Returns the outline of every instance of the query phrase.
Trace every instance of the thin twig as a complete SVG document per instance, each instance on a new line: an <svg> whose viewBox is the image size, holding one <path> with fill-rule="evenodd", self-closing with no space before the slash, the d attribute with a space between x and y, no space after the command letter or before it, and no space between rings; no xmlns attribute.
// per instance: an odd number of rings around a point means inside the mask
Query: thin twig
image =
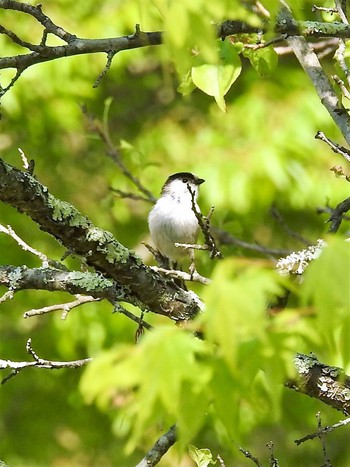
<svg viewBox="0 0 350 467"><path fill-rule="evenodd" d="M328 77L321 65L319 59L309 43L298 31L298 35L288 36L287 41L288 45L292 48L294 53L304 70L311 80L320 100L327 110L342 133L346 141L350 144L350 124L348 116L338 109L343 107L339 102L338 97L332 86ZM296 24L289 7L284 0L281 0L282 7L279 13L278 21L282 23L282 26L286 24ZM345 24L344 28L349 28ZM324 35L322 30L320 35Z"/></svg>
<svg viewBox="0 0 350 467"><path fill-rule="evenodd" d="M8 290L7 293L6 291L2 297L0 297L0 303L7 301L5 300L10 300L14 298L14 290Z"/></svg>
<svg viewBox="0 0 350 467"><path fill-rule="evenodd" d="M342 93L346 99L350 100L350 93L343 80L342 80L338 77L340 76L334 75L332 77L335 82L339 87Z"/></svg>
<svg viewBox="0 0 350 467"><path fill-rule="evenodd" d="M175 242L175 247L184 248L182 249L200 250L207 250L209 249L208 245L192 244L179 243Z"/></svg>
<svg viewBox="0 0 350 467"><path fill-rule="evenodd" d="M118 303L116 303L114 309L113 313L119 313L123 314L133 321L140 325L148 330L152 330L153 326L136 316Z"/></svg>
<svg viewBox="0 0 350 467"><path fill-rule="evenodd" d="M196 204L195 197L195 193L192 189L188 183L187 187L191 195L192 209L197 219L199 225L204 236L205 242L209 249L210 253L210 259L222 259L223 256L217 247L213 236L210 231L210 219L214 209L214 207L212 207L207 217L202 214L199 210Z"/></svg>
<svg viewBox="0 0 350 467"><path fill-rule="evenodd" d="M217 460L219 461L220 467L226 467L224 461L220 455L218 453L217 455Z"/></svg>
<svg viewBox="0 0 350 467"><path fill-rule="evenodd" d="M271 440L270 442L268 442L266 446L270 450L269 467L279 467L279 464L277 458L275 458L274 453L274 444Z"/></svg>
<svg viewBox="0 0 350 467"><path fill-rule="evenodd" d="M319 437L321 433L323 434L327 434L341 427L346 426L350 423L350 417L335 423L336 424L326 426L320 430L314 433L310 434L307 435L302 438L298 439L294 441L297 445L299 445L309 440Z"/></svg>
<svg viewBox="0 0 350 467"><path fill-rule="evenodd" d="M268 47L272 45L274 45L284 41L287 37L287 35L285 34L283 34L268 41L259 43L257 44L246 44L245 43L244 48L249 49L256 50Z"/></svg>
<svg viewBox="0 0 350 467"><path fill-rule="evenodd" d="M335 2L336 10L340 17L341 21L345 24L349 24L347 17L346 11L347 7L346 0L335 0Z"/></svg>
<svg viewBox="0 0 350 467"><path fill-rule="evenodd" d="M110 69L114 57L116 53L116 52L112 50L107 52L107 61L105 67L98 77L93 85L93 88L97 88L99 85L101 81Z"/></svg>
<svg viewBox="0 0 350 467"><path fill-rule="evenodd" d="M316 209L316 213L319 214L327 213L328 214L333 214L334 212L334 208L333 208L328 205L324 207L317 207ZM350 221L350 216L343 214L342 218L344 219L342 220Z"/></svg>
<svg viewBox="0 0 350 467"><path fill-rule="evenodd" d="M0 225L0 232L2 232L8 235L15 240L18 244L24 251L28 251L39 258L41 260L43 267L48 267L50 263L50 261L47 256L43 253L34 249L21 239L9 225L6 227L1 224Z"/></svg>
<svg viewBox="0 0 350 467"><path fill-rule="evenodd" d="M315 134L315 139L318 139L328 144L334 153L338 154L342 156L349 162L350 162L350 150L333 142L328 138L327 138L323 132L319 131Z"/></svg>
<svg viewBox="0 0 350 467"><path fill-rule="evenodd" d="M130 192L126 192L112 187L108 188L120 198L123 199L131 199L135 201L144 201L149 203L154 204L154 201L151 199L147 197Z"/></svg>
<svg viewBox="0 0 350 467"><path fill-rule="evenodd" d="M278 256L278 257L289 254L293 251L292 250L284 249L275 249L256 244L257 243L249 243L239 239L235 237L229 233L216 227L212 227L211 230L215 235L221 245L234 245L244 249L250 250L270 256Z"/></svg>
<svg viewBox="0 0 350 467"><path fill-rule="evenodd" d="M102 123L90 115L85 108L81 108L88 121L90 131L96 134L105 145L106 147L106 153L114 162L116 164L123 175L132 182L139 192L143 194L148 201L154 203L158 200L154 196L142 183L138 177L135 177L125 164L122 158L120 151L113 143L110 137L109 133L108 128L104 127Z"/></svg>
<svg viewBox="0 0 350 467"><path fill-rule="evenodd" d="M39 357L33 349L31 343L31 339L27 339L26 348L27 352L31 355L34 361L27 361L15 362L13 361L0 359L0 370L9 369L13 370L6 377L2 379L1 384L3 384L13 377L19 374L23 369L33 367L53 370L57 369L72 368L79 368L83 366L92 361L92 358L87 358L79 360L62 362L63 361L53 361L44 359Z"/></svg>
<svg viewBox="0 0 350 467"><path fill-rule="evenodd" d="M89 296L85 296L77 294L76 296L76 300L67 303L59 304L48 306L37 309L33 309L26 311L23 315L24 318L30 318L28 317L38 316L53 312L58 310L62 310L62 315L61 319L64 320L67 318L68 314L72 309L77 307L83 304L101 300L100 298L96 298Z"/></svg>
<svg viewBox="0 0 350 467"><path fill-rule="evenodd" d="M167 269L154 266L151 266L151 270L152 269L157 272L161 273L174 278L179 279L186 281L190 281L197 282L207 285L211 282L211 280L203 276L202 276L196 271L191 274L182 271L176 270Z"/></svg>
<svg viewBox="0 0 350 467"><path fill-rule="evenodd" d="M260 463L259 459L255 457L247 450L246 450L239 446L239 450L243 453L246 458L251 460L259 467L263 467L262 463Z"/></svg>
<svg viewBox="0 0 350 467"><path fill-rule="evenodd" d="M272 216L278 223L289 236L296 239L305 245L308 246L312 245L312 243L297 232L290 228L289 226L279 211L276 207L277 206L272 206L270 209L270 213Z"/></svg>
<svg viewBox="0 0 350 467"><path fill-rule="evenodd" d="M328 457L327 452L325 439L325 435L322 431L322 427L321 414L319 411L316 415L317 419L318 431L319 435L318 437L320 440L322 446L322 450L325 462L322 467L332 467L332 465L329 458Z"/></svg>
<svg viewBox="0 0 350 467"><path fill-rule="evenodd" d="M318 6L314 4L312 7L312 12L321 11L329 13L329 14L333 14L337 13L337 9L335 8L330 8Z"/></svg>

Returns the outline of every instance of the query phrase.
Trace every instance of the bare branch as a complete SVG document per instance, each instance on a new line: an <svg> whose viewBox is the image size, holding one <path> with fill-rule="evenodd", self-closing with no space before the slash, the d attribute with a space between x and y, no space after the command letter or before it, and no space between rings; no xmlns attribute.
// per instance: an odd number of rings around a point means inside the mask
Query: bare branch
<svg viewBox="0 0 350 467"><path fill-rule="evenodd" d="M5 26L0 25L0 34L3 34L8 36L14 43L30 50L40 52L42 46L38 46L34 44L27 42L19 38L16 34L4 27Z"/></svg>
<svg viewBox="0 0 350 467"><path fill-rule="evenodd" d="M111 191L116 194L116 195L122 199L131 199L135 201L143 201L154 204L154 200L147 197L130 192L126 192L121 190L110 187L110 191Z"/></svg>
<svg viewBox="0 0 350 467"><path fill-rule="evenodd" d="M31 345L31 339L28 339L26 346L27 352L33 357L33 361L23 362L15 362L13 361L0 359L0 370L8 369L12 370L10 374L5 377L1 382L2 385L7 382L11 378L17 375L24 369L33 367L45 369L54 370L68 368L79 368L83 366L92 361L92 358L87 358L79 360L63 362L61 361L55 361L39 358L33 349Z"/></svg>
<svg viewBox="0 0 350 467"><path fill-rule="evenodd" d="M266 444L268 445L266 445L270 452L269 467L279 467L279 465L278 461L275 457L274 452L274 443L271 441Z"/></svg>
<svg viewBox="0 0 350 467"><path fill-rule="evenodd" d="M7 293L6 291L2 297L0 297L0 304L6 301L6 300L10 300L14 298L14 291L12 290L8 290Z"/></svg>
<svg viewBox="0 0 350 467"><path fill-rule="evenodd" d="M245 249L271 256L280 256L289 254L292 250L280 249L275 249L256 244L249 243L239 239L235 237L229 233L225 231L215 227L211 227L211 229L217 239L221 245L234 245L239 247Z"/></svg>
<svg viewBox="0 0 350 467"><path fill-rule="evenodd" d="M338 77L340 76L334 75L332 77L335 82L339 87L343 95L346 99L350 100L350 93L343 80L342 80ZM319 139L321 139L320 137Z"/></svg>
<svg viewBox="0 0 350 467"><path fill-rule="evenodd" d="M323 132L319 131L315 134L315 139L318 139L326 143L327 143L334 153L338 154L345 158L349 163L350 161L350 150L333 142L328 138L326 136Z"/></svg>
<svg viewBox="0 0 350 467"><path fill-rule="evenodd" d="M297 232L296 232L292 229L291 229L284 219L279 211L276 206L272 206L270 210L270 212L272 216L284 230L290 237L294 238L309 247L312 243Z"/></svg>
<svg viewBox="0 0 350 467"><path fill-rule="evenodd" d="M319 438L322 446L322 450L325 462L324 461L323 467L332 467L331 463L328 457L327 452L325 438L324 434L322 431L321 413L319 412L316 414L318 425Z"/></svg>
<svg viewBox="0 0 350 467"><path fill-rule="evenodd" d="M175 247L184 248L182 249L199 250L207 250L209 249L208 245L193 244L177 243L176 241L175 246Z"/></svg>
<svg viewBox="0 0 350 467"><path fill-rule="evenodd" d="M109 70L112 64L113 59L116 53L117 52L112 51L108 51L107 54L107 61L104 70L102 71L93 85L93 88L97 88L102 80Z"/></svg>
<svg viewBox="0 0 350 467"><path fill-rule="evenodd" d="M157 200L153 195L142 183L139 178L135 177L125 164L122 158L120 151L113 143L110 137L109 133L108 128L104 127L102 123L87 112L87 111L84 107L82 110L88 121L89 130L96 134L105 145L106 147L106 153L113 161L118 167L121 172L126 178L130 180L137 189L143 195L143 199L152 203L155 203ZM119 190L111 189L121 195L124 193ZM121 197L132 197L128 194Z"/></svg>
<svg viewBox="0 0 350 467"><path fill-rule="evenodd" d="M0 8L8 10L13 10L22 12L28 14L32 16L44 27L46 31L56 36L64 41L68 43L74 41L76 38L76 36L71 34L66 31L61 27L57 26L51 19L42 12L42 5L33 6L29 4L13 0L0 0Z"/></svg>
<svg viewBox="0 0 350 467"><path fill-rule="evenodd" d="M187 273L182 271L176 270L167 269L155 266L151 266L151 270L152 269L158 272L174 278L179 279L186 281L190 281L197 282L207 285L211 282L210 279L206 278L207 277L202 276L197 272L196 271L192 274Z"/></svg>
<svg viewBox="0 0 350 467"><path fill-rule="evenodd" d="M166 433L159 438L155 444L149 451L143 459L138 463L136 467L151 467L155 466L169 449L176 441L177 437L176 431L176 427L174 424Z"/></svg>
<svg viewBox="0 0 350 467"><path fill-rule="evenodd" d="M258 458L254 457L249 451L239 446L239 450L243 453L246 458L251 460L259 467L263 467L263 466L260 462Z"/></svg>
<svg viewBox="0 0 350 467"><path fill-rule="evenodd" d="M287 37L287 42L291 47L304 70L309 77L321 101L341 131L346 141L350 144L350 125L349 116L343 108L328 78L321 65L317 56L311 46L301 34L307 35L307 31L301 30L296 25L295 35ZM289 8L284 1L282 1L283 7L280 12L278 22L281 26L288 25L291 27L296 24ZM317 35L327 36L327 33L324 33L324 27L321 26ZM350 30L349 26L339 23L344 30Z"/></svg>
<svg viewBox="0 0 350 467"><path fill-rule="evenodd" d="M123 314L133 321L137 323L139 326L148 330L151 330L153 326L143 320L143 310L141 313L141 317L136 316L128 310L127 310L122 306L118 303L117 304L116 302L115 307L113 312L115 313L119 312L119 313Z"/></svg>
<svg viewBox="0 0 350 467"><path fill-rule="evenodd" d="M6 227L0 224L0 232L2 232L8 235L13 238L24 251L28 251L39 258L41 260L43 267L48 267L49 263L50 265L50 260L48 259L46 255L41 252L38 251L31 247L19 237L9 225Z"/></svg>
<svg viewBox="0 0 350 467"><path fill-rule="evenodd" d="M187 187L191 195L192 209L197 219L200 228L204 236L205 242L210 252L210 259L222 259L222 255L217 247L213 236L210 231L210 219L214 209L214 207L212 207L207 217L205 216L199 211L195 201L195 193L192 189L188 183Z"/></svg>
<svg viewBox="0 0 350 467"><path fill-rule="evenodd" d="M98 301L101 299L88 296L84 296L77 294L76 296L76 300L67 303L57 304L50 306L44 307L37 309L28 310L28 311L24 313L23 317L26 318L37 316L53 312L58 310L62 310L62 320L66 319L70 310L79 306L86 303L90 303L94 301Z"/></svg>
<svg viewBox="0 0 350 467"><path fill-rule="evenodd" d="M328 425L314 433L306 435L305 437L298 439L294 441L298 446L306 441L313 439L320 436L320 434L327 434L331 432L340 427L347 426L350 422L350 417L336 423L332 425Z"/></svg>
<svg viewBox="0 0 350 467"><path fill-rule="evenodd" d="M43 14L40 5L36 7L11 0L0 0L0 8L21 11L29 14L37 19L45 28L40 45L34 45L22 40L17 36L4 28L0 31L8 36L19 45L31 49L31 53L0 58L0 69L12 68L16 69L16 75L7 87L1 89L0 96L3 95L10 89L20 76L24 70L35 64L71 56L101 52L107 54L108 60L105 69L95 83L97 85L109 68L113 57L118 51L162 44L162 32L142 32L138 27L134 34L115 38L97 39L85 39L79 38L53 23L47 16ZM46 41L47 33L50 33L62 39L66 44L58 46L47 46Z"/></svg>
<svg viewBox="0 0 350 467"><path fill-rule="evenodd" d="M314 4L312 8L312 12L321 11L328 12L326 13L332 14L337 13L337 9L335 8L331 8L318 6Z"/></svg>

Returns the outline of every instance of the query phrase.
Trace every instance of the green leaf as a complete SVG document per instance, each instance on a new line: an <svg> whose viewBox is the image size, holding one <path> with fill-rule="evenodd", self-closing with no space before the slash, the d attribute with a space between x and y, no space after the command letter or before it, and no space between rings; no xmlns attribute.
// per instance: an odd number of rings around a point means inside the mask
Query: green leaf
<svg viewBox="0 0 350 467"><path fill-rule="evenodd" d="M210 64L206 63L192 67L191 76L194 84L200 89L207 94L214 97L219 107L222 111L226 111L226 106L224 96L241 73L241 63L239 53L241 49L241 45L238 44L234 45L227 39L220 43L220 60L218 64Z"/></svg>
<svg viewBox="0 0 350 467"><path fill-rule="evenodd" d="M119 393L123 399L127 393L131 398L123 407L123 415L131 427L131 435L125 449L132 451L141 440L148 427L160 421L169 420L171 424L178 420L182 445L187 444L202 426L209 402L207 391L208 382L211 376L210 368L203 364L200 358L206 354L208 345L182 329L171 326L164 326L156 329L144 336L138 346L119 346L115 349L95 359L88 368L82 379L81 390L89 402L96 399L102 406L106 406L112 396Z"/></svg>
<svg viewBox="0 0 350 467"><path fill-rule="evenodd" d="M267 48L256 49L256 50L248 48L243 49L242 54L249 59L252 65L260 77L264 78L270 76L277 66L278 62L278 56L273 47L265 47Z"/></svg>
<svg viewBox="0 0 350 467"><path fill-rule="evenodd" d="M317 259L312 262L305 271L302 289L302 294L304 305L309 302L313 303L324 316L328 323L334 316L335 310L339 308L350 309L350 293L349 289L350 277L350 244L342 239L338 239L332 238Z"/></svg>
<svg viewBox="0 0 350 467"><path fill-rule="evenodd" d="M276 272L267 270L248 263L243 267L237 259L226 259L216 266L212 278L212 282L205 292L204 300L207 306L206 313L200 317L205 324L205 332L209 342L217 343L220 347L222 354L231 368L235 370L237 363L237 349L239 344L254 336L258 338L263 338L266 322L266 306L270 298L280 292L279 282L280 278Z"/></svg>
<svg viewBox="0 0 350 467"><path fill-rule="evenodd" d="M183 77L181 82L177 90L184 96L189 95L196 87L194 83L193 82L191 74L191 70L189 70Z"/></svg>
<svg viewBox="0 0 350 467"><path fill-rule="evenodd" d="M193 445L189 445L188 450L189 450L189 454L193 461L196 463L197 467L206 467L210 464L214 464L217 462L213 458L211 451L208 449L199 449Z"/></svg>
<svg viewBox="0 0 350 467"><path fill-rule="evenodd" d="M212 395L208 390L208 377L202 377L209 374L207 370L203 375L199 375L199 380L197 385L196 382L184 382L178 404L179 409L177 416L178 438L178 444L180 451L184 451L186 448L189 442L193 440L205 422L206 416L211 403Z"/></svg>
<svg viewBox="0 0 350 467"><path fill-rule="evenodd" d="M343 239L339 238L329 238L327 246L323 248L322 252L319 257L308 266L303 276L304 279L301 288L301 298L304 305L312 305L315 309L315 317L313 324L318 330L324 341L324 346L328 345L327 352L341 350L343 357L348 349L349 324L348 317L350 306L350 292L349 288L350 280L350 244ZM349 361L349 354L346 361Z"/></svg>

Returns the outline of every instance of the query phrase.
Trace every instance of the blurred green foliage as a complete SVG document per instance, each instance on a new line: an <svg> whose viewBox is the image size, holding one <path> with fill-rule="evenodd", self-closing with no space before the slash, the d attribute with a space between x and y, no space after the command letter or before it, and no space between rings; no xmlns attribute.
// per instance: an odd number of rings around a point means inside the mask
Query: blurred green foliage
<svg viewBox="0 0 350 467"><path fill-rule="evenodd" d="M108 123L112 139L120 147L126 164L156 195L168 174L187 169L206 179L199 201L204 214L215 204L212 223L246 241L259 243L275 248L301 249L304 245L289 235L269 212L274 204L290 227L313 243L327 232L326 217L315 214L316 206L335 205L348 196L348 184L328 170L343 161L313 136L319 129L341 143L340 134L318 99L309 82L292 55L277 57L268 49L259 56L240 57L242 72L225 95L226 113L222 112L212 98L197 89L183 97L177 89L193 65L193 50L199 50L209 65L219 67L218 45L211 24L230 17L256 24L260 21L237 1L206 2L202 0L174 2L43 0L43 9L56 24L81 37L94 38L132 34L138 22L144 31L166 30L165 46L121 52L115 56L111 69L96 90L92 86L105 64L103 55L79 56L38 65L27 70L3 100L0 139L1 156L8 162L21 167L19 147L36 162L35 173L54 195L72 203L100 227L112 231L120 242L140 253L148 264L152 261L141 241L149 241L146 221L149 204L115 198L109 187L131 192L133 188L105 153L105 147L90 131L81 107ZM139 345L134 345L135 325L103 303L91 304L72 310L65 321L57 314L23 320L24 311L72 299L66 294L25 291L16 294L14 300L0 304L0 358L26 361L25 342L31 336L35 351L44 358L64 360L95 356L95 362L85 370L54 372L27 370L1 387L0 410L1 459L11 466L131 466L138 462L160 434L176 421L179 426L179 448L185 448L188 442L220 454L228 464L245 465L235 443L241 443L262 460L267 458L265 444L273 438L281 465L317 465L322 463L321 447L315 441L296 449L292 440L316 429L315 413L321 409L324 423L330 424L340 416L320 403L283 388L285 377L293 375L292 359L295 352L316 352L326 363L349 367L349 247L336 240L307 271L303 285L295 288L293 307L272 318L266 317L265 306L283 285L270 263L253 253L229 245L223 248L226 260L214 264L201 252L197 254L197 270L214 280L209 287L193 286L206 304L206 311L185 328L175 327L164 318L150 315L145 318L157 328L143 337ZM59 259L65 250L29 220L8 206L0 205L0 223L11 225L24 240L53 259ZM1 10L1 22L26 40L40 40L40 28L23 14ZM11 237L0 235L1 264L39 266L37 259L20 249ZM349 465L346 429L329 440L329 456L337 466ZM297 19L310 18L312 2L292 2ZM3 54L23 53L2 35L0 45ZM160 463L165 467L180 464L176 447ZM271 0L264 3L274 16L279 2ZM66 265L79 270L79 258L67 258ZM205 342L192 336L195 329L205 334ZM5 70L1 76L3 86L11 73ZM326 64L330 70L333 65L331 56Z"/></svg>

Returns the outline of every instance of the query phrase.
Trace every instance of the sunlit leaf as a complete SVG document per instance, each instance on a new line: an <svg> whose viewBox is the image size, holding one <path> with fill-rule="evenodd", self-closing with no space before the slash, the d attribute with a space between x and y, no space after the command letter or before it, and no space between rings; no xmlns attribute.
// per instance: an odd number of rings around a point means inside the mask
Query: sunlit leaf
<svg viewBox="0 0 350 467"><path fill-rule="evenodd" d="M208 449L199 449L195 446L193 445L189 445L188 448L189 454L193 461L196 463L197 467L206 467L210 464L214 464L217 462L213 458L211 451Z"/></svg>
<svg viewBox="0 0 350 467"><path fill-rule="evenodd" d="M310 304L314 307L316 316L315 325L323 337L324 341L324 345L328 345L328 351L341 348L343 357L348 346L349 324L348 318L350 307L350 243L340 238L330 238L326 247L324 247L319 257L308 266L303 276L303 281L301 289L303 304Z"/></svg>
<svg viewBox="0 0 350 467"><path fill-rule="evenodd" d="M260 77L264 78L270 76L275 69L277 65L278 61L278 56L272 46L264 48L256 49L246 48L242 50L243 55L249 59L252 65Z"/></svg>
<svg viewBox="0 0 350 467"><path fill-rule="evenodd" d="M220 43L220 62L217 64L203 64L192 68L191 76L194 84L200 89L207 94L214 97L221 110L225 111L227 107L223 98L240 74L241 70L241 62L239 56L239 46L233 46L229 40L226 40Z"/></svg>

